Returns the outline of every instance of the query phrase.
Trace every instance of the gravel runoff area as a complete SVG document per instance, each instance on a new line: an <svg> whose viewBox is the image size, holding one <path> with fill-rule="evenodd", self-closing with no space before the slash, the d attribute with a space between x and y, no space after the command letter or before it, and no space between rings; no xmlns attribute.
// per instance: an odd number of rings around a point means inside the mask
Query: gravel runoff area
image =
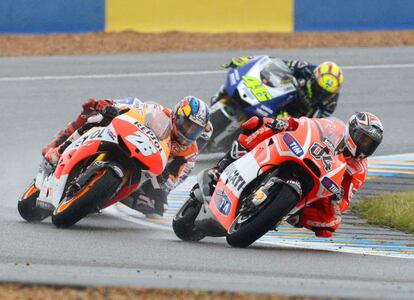
<svg viewBox="0 0 414 300"><path fill-rule="evenodd" d="M164 300L180 300L184 299L199 300L215 299L220 300L316 300L320 298L306 297L282 297L271 295L262 295L246 294L226 292L192 291L178 290L156 289L124 288L119 288L99 287L91 288L77 287L73 288L54 286L49 286L14 284L4 284L0 286L0 299L5 300L19 299L42 300L52 300L56 299L75 300L84 300L88 299L99 300L128 300L132 299L151 300L155 299Z"/></svg>
<svg viewBox="0 0 414 300"><path fill-rule="evenodd" d="M168 51L189 51L243 49L300 48L349 47L393 46L414 45L414 31L352 32L337 32L281 33L274 33L262 32L245 34L239 33L224 33L218 34L171 32L152 34L126 31L118 33L107 33L65 34L35 35L0 35L0 56L32 56L89 54L106 53L122 53Z"/></svg>
<svg viewBox="0 0 414 300"><path fill-rule="evenodd" d="M296 33L269 33L263 32L246 34L232 33L217 34L170 32L155 34L126 31L119 33L57 34L45 35L0 35L0 56L33 56L123 53L166 51L188 51L244 49L301 48L395 46L414 45L414 31L354 32ZM231 299L306 300L317 299L315 298L291 297L282 297L267 295L242 294L225 292L192 291L128 288L114 288L106 287L80 288L56 286L0 283L0 299L83 299L203 299Z"/></svg>

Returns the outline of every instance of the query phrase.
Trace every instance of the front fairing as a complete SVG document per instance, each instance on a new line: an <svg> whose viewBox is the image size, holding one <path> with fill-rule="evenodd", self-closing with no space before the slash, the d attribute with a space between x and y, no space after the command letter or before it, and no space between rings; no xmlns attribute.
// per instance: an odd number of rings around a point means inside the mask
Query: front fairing
<svg viewBox="0 0 414 300"><path fill-rule="evenodd" d="M165 136L161 140L154 132L154 131L144 125L146 116L138 113L135 109L131 109L130 111L117 117L112 121L111 125L117 133L119 139L121 139L130 152L131 156L141 162L146 168L146 170L156 175L160 175L163 171L167 163L170 152L170 136Z"/></svg>
<svg viewBox="0 0 414 300"><path fill-rule="evenodd" d="M239 68L232 69L228 72L226 84L224 88L226 93L231 97L237 101L245 101L245 113L249 116L257 115L263 117L273 117L287 104L295 99L296 93L295 80L287 67L282 60L272 59L267 56L259 56L254 58L245 65ZM275 82L274 86L266 85L262 82L261 72L271 64L277 70L277 74L274 74Z"/></svg>
<svg viewBox="0 0 414 300"><path fill-rule="evenodd" d="M260 166L255 159L251 152L245 155L228 166L221 175L210 201L209 206L212 213L226 230L229 228L234 219L237 214L240 196L246 185L256 179L258 175L262 173Z"/></svg>

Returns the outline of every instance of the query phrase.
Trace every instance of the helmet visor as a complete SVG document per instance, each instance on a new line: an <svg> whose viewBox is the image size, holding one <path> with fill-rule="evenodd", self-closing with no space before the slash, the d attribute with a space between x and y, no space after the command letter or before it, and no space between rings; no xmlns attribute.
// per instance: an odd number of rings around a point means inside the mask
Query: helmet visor
<svg viewBox="0 0 414 300"><path fill-rule="evenodd" d="M204 128L183 115L180 115L176 117L175 122L175 132L177 139L179 143L184 145L186 144L190 144L196 140L201 134L203 132Z"/></svg>
<svg viewBox="0 0 414 300"><path fill-rule="evenodd" d="M327 91L320 86L316 80L312 80L311 88L312 90L312 99L314 99L319 103L325 104L329 103L330 98L335 94L330 93L332 92Z"/></svg>
<svg viewBox="0 0 414 300"><path fill-rule="evenodd" d="M354 132L351 132L351 136L353 140L357 146L356 157L360 157L362 153L363 157L367 157L373 154L379 145L381 141L378 141L372 138L372 137L362 130L358 130Z"/></svg>

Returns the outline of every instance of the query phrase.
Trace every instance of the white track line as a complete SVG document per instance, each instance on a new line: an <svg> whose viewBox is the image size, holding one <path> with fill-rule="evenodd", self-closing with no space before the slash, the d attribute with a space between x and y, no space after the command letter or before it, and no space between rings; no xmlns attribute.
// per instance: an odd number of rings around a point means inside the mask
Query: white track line
<svg viewBox="0 0 414 300"><path fill-rule="evenodd" d="M111 74L105 74L65 75L36 76L12 77L0 77L0 81L26 81L49 80L66 80L89 79L102 79L125 78L152 77L167 76L182 76L205 75L218 74L225 73L225 71L219 70L214 70L210 71L193 71L171 72L159 72L137 73Z"/></svg>
<svg viewBox="0 0 414 300"><path fill-rule="evenodd" d="M228 71L222 70L207 70L205 71L188 71L166 72L157 72L135 73L113 74L89 74L67 75L57 75L35 76L11 77L0 77L0 82L21 81L31 81L54 80L68 80L91 79L107 79L128 78L151 77L174 76L188 76L207 75L224 74ZM375 69L414 68L414 64L384 64L382 65L357 65L343 66L342 68L346 70L358 70Z"/></svg>

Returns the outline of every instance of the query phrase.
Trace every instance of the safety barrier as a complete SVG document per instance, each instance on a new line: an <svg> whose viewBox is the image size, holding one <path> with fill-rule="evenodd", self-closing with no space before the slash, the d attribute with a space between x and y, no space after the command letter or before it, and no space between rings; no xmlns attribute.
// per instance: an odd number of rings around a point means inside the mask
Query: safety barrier
<svg viewBox="0 0 414 300"><path fill-rule="evenodd" d="M397 30L414 29L414 1L410 0L296 0L294 9L295 11L295 31L351 31L374 30Z"/></svg>
<svg viewBox="0 0 414 300"><path fill-rule="evenodd" d="M0 33L43 33L72 32L115 31L131 30L145 32L181 31L194 32L255 32L259 31L278 32L305 31L341 31L395 29L414 29L414 1L409 0L255 0L155 0L0 0Z"/></svg>
<svg viewBox="0 0 414 300"><path fill-rule="evenodd" d="M72 32L86 32L103 31L105 27L105 0L0 0L0 33L49 33Z"/></svg>

